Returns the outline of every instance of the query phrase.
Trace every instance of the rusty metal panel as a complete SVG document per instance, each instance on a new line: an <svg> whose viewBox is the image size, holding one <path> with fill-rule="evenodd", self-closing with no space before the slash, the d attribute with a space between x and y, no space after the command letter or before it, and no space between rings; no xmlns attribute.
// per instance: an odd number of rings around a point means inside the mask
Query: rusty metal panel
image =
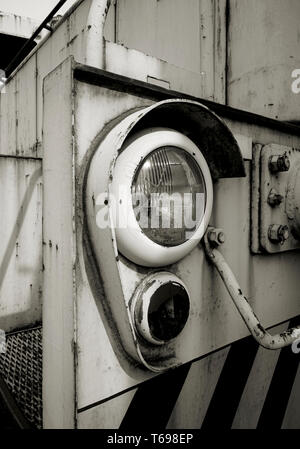
<svg viewBox="0 0 300 449"><path fill-rule="evenodd" d="M42 142L42 122L43 106L42 89L44 77L53 70L69 56L72 55L76 61L96 67L102 68L104 64L103 59L103 27L106 16L108 0L85 0L77 5L77 8L60 23L51 37L46 39L45 41L37 51L37 122L37 141Z"/></svg>
<svg viewBox="0 0 300 449"><path fill-rule="evenodd" d="M104 27L103 33L105 40L113 42L116 42L116 26L117 6L117 1L115 0L111 2L111 6L109 7Z"/></svg>
<svg viewBox="0 0 300 449"><path fill-rule="evenodd" d="M83 230L82 212L77 211L76 227L77 231L77 245L78 257L77 274L80 279L77 286L77 328L78 362L77 401L79 409L97 400L106 398L115 393L115 384L123 390L137 383L130 375L126 375L114 353L116 346L111 344L110 332L104 323L100 302L95 302L85 267L85 258L83 252L84 239ZM115 120L119 115L138 107L149 105L149 100L124 93L116 92L79 82L75 86L76 95L75 102L76 166L78 170L77 177L83 182L84 169L89 159L93 146L93 139L111 120ZM94 382L95 376L101 365L110 376L101 376L101 382ZM82 201L82 188L78 182L78 202ZM83 426L83 421L79 418L79 426ZM92 352L85 348L93 348ZM92 326L93 332L88 331ZM131 369L131 376L135 371ZM105 360L103 365L103 356Z"/></svg>
<svg viewBox="0 0 300 449"><path fill-rule="evenodd" d="M180 0L165 0L161 2L154 0L118 0L117 5L117 43L124 45L128 48L139 50L148 55L151 55L177 66L199 73L200 69L200 28L199 23L200 9L199 0L189 0L187 3ZM211 37L213 37L212 30L210 30Z"/></svg>
<svg viewBox="0 0 300 449"><path fill-rule="evenodd" d="M276 142L276 144L297 148L300 146L299 127L295 126L289 127L290 126L287 122L273 121L269 122L267 118L265 122L263 116L253 116L249 113L249 120L239 120L238 115L244 112L236 110L238 113L234 118L225 116L224 120L235 135L242 135L251 138L253 144L268 145L272 142ZM220 112L221 117L225 113Z"/></svg>
<svg viewBox="0 0 300 449"><path fill-rule="evenodd" d="M43 247L44 269L43 322L43 390L44 408L43 419L45 428L74 428L75 385L74 374L74 351L75 345L74 324L75 294L78 282L74 274L75 251L74 220L75 208L74 185L74 162L72 128L72 62L70 59L61 65L44 80L44 94L43 144L44 148L43 169L44 182L43 207Z"/></svg>
<svg viewBox="0 0 300 449"><path fill-rule="evenodd" d="M149 61L149 69L151 61L155 57L155 64L165 62L174 67L173 72L178 71L176 83L172 80L173 76L160 78L169 83L177 90L192 93L200 97L212 99L225 104L226 36L226 2L222 0L191 0L187 2L168 0L161 2L154 0L118 0L116 4L115 33L113 41L132 50L139 50ZM119 64L119 73L125 74L124 70L131 70L130 77L138 77L131 67L123 64L120 72L121 64ZM191 92L190 85L197 73L197 79L198 91ZM112 36L112 32L107 31L107 37ZM183 69L187 72L180 73L179 68ZM106 56L111 59L108 51ZM110 14L109 21L113 22Z"/></svg>
<svg viewBox="0 0 300 449"><path fill-rule="evenodd" d="M214 2L210 0L201 0L199 3L199 21L200 35L199 37L200 47L198 51L200 58L200 69L202 89L202 97L210 99L214 99L214 68L215 50L214 46L215 32L214 28L215 20L215 15Z"/></svg>
<svg viewBox="0 0 300 449"><path fill-rule="evenodd" d="M300 9L300 2L296 0L254 0L250 2L246 0L229 0L230 11L229 20L228 49L229 53L228 90L228 105L282 120L299 120L299 95L293 92L292 87L293 80L292 72L300 67L299 38L300 27L299 23Z"/></svg>
<svg viewBox="0 0 300 449"><path fill-rule="evenodd" d="M41 320L42 272L42 250L41 246L42 236L42 184L41 177L42 173L40 160L5 157L0 157L0 188L1 204L0 233L1 237L0 242L0 329L9 330L28 325Z"/></svg>
<svg viewBox="0 0 300 449"><path fill-rule="evenodd" d="M10 155L16 155L16 104L15 100L16 94L16 82L14 77L5 87L5 91L0 94L0 105L1 109L0 124L0 153Z"/></svg>
<svg viewBox="0 0 300 449"><path fill-rule="evenodd" d="M0 14L0 33L21 37L26 39L30 38L33 33L38 26L39 22L31 18L18 15L1 11Z"/></svg>
<svg viewBox="0 0 300 449"><path fill-rule="evenodd" d="M37 141L41 143L42 141L43 106L43 97L42 93L43 85L43 81L47 74L60 64L68 55L66 45L68 41L68 30L67 26L68 22L66 21L57 29L52 38L47 40L41 47L36 54L37 72L38 73L37 80L37 103L36 107L37 121Z"/></svg>
<svg viewBox="0 0 300 449"><path fill-rule="evenodd" d="M123 92L115 92L105 88L101 88L84 83L78 82L75 86L76 95L75 100L76 117L75 115L76 125L77 153L77 163L83 163L88 156L87 151L93 140L92 136L96 135L112 120L117 119L119 115L124 114L128 111L138 107L147 106L154 102L141 97L140 98ZM95 112L99 107L101 103L101 109L105 110L105 114L97 114L97 119L95 119Z"/></svg>
<svg viewBox="0 0 300 449"><path fill-rule="evenodd" d="M0 97L1 116L0 117L0 154L5 155L11 155L31 157L40 157L40 152L36 144L36 101L37 97L36 90L36 66L34 55L18 72L14 78L12 78L6 86L4 92L1 92Z"/></svg>
<svg viewBox="0 0 300 449"><path fill-rule="evenodd" d="M213 95L214 101L226 104L227 63L227 0L214 0L214 49L213 53L214 63L214 90Z"/></svg>
<svg viewBox="0 0 300 449"><path fill-rule="evenodd" d="M161 80L160 82L171 89L193 95L199 97L202 95L201 74L176 66L154 57L133 49L127 49L126 47L110 42L106 42L105 49L105 66L108 71L122 75L139 80L151 83L151 79Z"/></svg>
<svg viewBox="0 0 300 449"><path fill-rule="evenodd" d="M34 157L40 156L40 150L37 145L36 114L36 104L37 100L36 83L36 59L34 55L21 69L15 76L16 90L16 154L18 155Z"/></svg>
<svg viewBox="0 0 300 449"><path fill-rule="evenodd" d="M298 314L298 285L297 262L300 257L296 254L285 255L284 261L279 257L268 261L263 257L253 257L249 250L250 222L251 161L252 155L251 147L252 137L268 139L271 135L277 141L285 142L292 140L299 143L299 138L249 125L227 121L230 127L242 145L247 174L247 178L235 179L221 179L215 185L215 194L214 210L211 223L224 229L227 239L221 250L231 264L238 279L250 300L253 307L266 326L271 326ZM77 272L78 285L77 292L77 314L78 360L77 377L79 414L89 413L88 421L93 420L92 405L102 401L129 388L133 388L150 376L129 363L117 342L113 323L106 320L102 297L104 293L101 289L91 285L91 279L97 279L96 271L90 273L92 253L83 254L84 235L81 214L76 222L78 259ZM189 342L201 342L201 355L205 354L248 335L246 328L234 308L217 274L212 272L203 255L203 251L200 247L171 269L189 286L190 292L195 298L199 297L199 308L196 313L200 325L189 331ZM113 91L96 85L90 86L81 82L76 84L75 122L77 150L77 156L79 179L83 179L84 170L90 155L95 149L95 137L99 138L103 125L124 112L127 108L141 107L146 100L136 96ZM121 256L119 262L125 294L129 297L139 278L130 265ZM289 302L283 301L286 296L286 281L287 276L289 280ZM81 191L79 186L78 199L80 205ZM101 378L101 382L94 382L95 378Z"/></svg>

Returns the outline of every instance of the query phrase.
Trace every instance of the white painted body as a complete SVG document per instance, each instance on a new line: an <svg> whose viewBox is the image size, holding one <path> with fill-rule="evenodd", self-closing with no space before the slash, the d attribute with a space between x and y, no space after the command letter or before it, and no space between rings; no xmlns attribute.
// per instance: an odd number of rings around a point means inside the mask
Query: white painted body
<svg viewBox="0 0 300 449"><path fill-rule="evenodd" d="M140 80L153 82L183 93L216 100L221 103L226 102L224 75L226 62L225 1L190 2L188 12L192 15L201 8L200 20L192 23L202 40L195 50L197 59L186 53L182 59L169 43L160 55L165 61L134 48L129 49L122 45L129 37L121 18L119 39L113 39L114 18L112 6L108 13L105 35L116 43L103 39L107 2L99 0L77 1L76 6L27 59L8 82L5 94L0 94L0 157L14 180L18 172L18 185L4 178L1 182L2 196L12 198L13 207L6 205L9 224L16 222L26 187L26 178L43 165L43 240L41 236L40 183L38 179L20 234L20 250L24 261L20 267L12 254L0 295L1 327L9 329L28 325L43 318L44 348L44 426L48 428L105 428L118 427L138 385L154 375L131 361L117 337L115 324L108 320L105 308L105 287L111 296L125 293L130 300L137 283L146 273L137 273L133 266L121 255L117 265L112 241L107 242L109 258L103 260L102 281L86 247L82 186L89 161L105 130L124 113L154 105L158 100L74 79L74 61ZM299 314L299 251L268 256L251 254L249 242L252 144L276 144L300 148L299 136L236 120L224 119L240 145L246 169L246 178L219 179L214 185L214 203L210 223L226 232L226 241L222 249L252 306L266 327L276 326ZM197 307L192 318L194 325L184 329L185 345L178 349L185 361L219 351L194 363L189 378L180 395L168 424L170 428L192 428L200 425L228 351L225 346L249 335L217 274L208 263L202 247L198 246L180 262L167 268L186 284ZM258 419L257 409L263 402L278 355L260 349L233 423L234 427L255 427ZM298 375L283 426L300 426L297 413ZM4 223L3 231L2 254L9 245L11 234ZM191 44L191 36L185 36L179 55ZM40 281L43 269L43 315L41 314ZM32 297L26 289L31 283L35 292ZM151 1L151 8L164 8ZM176 8L169 7L176 17ZM22 291L22 302L17 299ZM123 310L119 318L126 317ZM289 327L283 324L279 330Z"/></svg>

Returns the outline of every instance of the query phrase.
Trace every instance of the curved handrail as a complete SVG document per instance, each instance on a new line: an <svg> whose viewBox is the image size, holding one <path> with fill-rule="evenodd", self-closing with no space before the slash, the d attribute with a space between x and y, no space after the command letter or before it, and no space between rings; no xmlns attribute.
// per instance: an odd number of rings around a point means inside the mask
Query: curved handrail
<svg viewBox="0 0 300 449"><path fill-rule="evenodd" d="M259 344L265 348L273 350L282 348L286 346L291 345L298 339L300 339L300 326L293 328L291 328L281 334L271 335L261 324L254 312L247 299L243 294L241 289L231 269L220 252L210 244L208 236L210 232L214 231L214 228L208 228L204 237L204 247L206 255L216 268L218 271L223 281L225 286L233 301L242 318L252 335Z"/></svg>

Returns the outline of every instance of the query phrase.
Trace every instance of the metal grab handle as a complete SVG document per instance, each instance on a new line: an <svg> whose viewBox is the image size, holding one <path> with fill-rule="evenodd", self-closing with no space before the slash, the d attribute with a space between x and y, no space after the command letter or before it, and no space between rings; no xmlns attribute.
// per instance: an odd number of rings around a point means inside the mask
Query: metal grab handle
<svg viewBox="0 0 300 449"><path fill-rule="evenodd" d="M259 344L265 348L273 350L282 348L289 345L293 344L296 340L300 338L300 326L290 329L280 334L272 335L264 329L244 295L232 271L222 255L209 241L209 234L213 234L216 235L216 230L213 228L208 228L204 237L204 247L206 255L216 268L218 271L233 301L241 316L252 335Z"/></svg>

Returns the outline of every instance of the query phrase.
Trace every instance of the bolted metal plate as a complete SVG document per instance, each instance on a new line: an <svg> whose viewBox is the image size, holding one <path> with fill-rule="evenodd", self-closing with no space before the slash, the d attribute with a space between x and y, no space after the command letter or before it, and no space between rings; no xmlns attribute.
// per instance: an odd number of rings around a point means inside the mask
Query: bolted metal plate
<svg viewBox="0 0 300 449"><path fill-rule="evenodd" d="M299 249L300 247L300 234L298 230L300 223L298 222L300 201L297 191L297 182L300 172L300 150L293 148L274 144L264 145L254 145L254 152L252 176L252 205L251 248L254 253L276 253Z"/></svg>

